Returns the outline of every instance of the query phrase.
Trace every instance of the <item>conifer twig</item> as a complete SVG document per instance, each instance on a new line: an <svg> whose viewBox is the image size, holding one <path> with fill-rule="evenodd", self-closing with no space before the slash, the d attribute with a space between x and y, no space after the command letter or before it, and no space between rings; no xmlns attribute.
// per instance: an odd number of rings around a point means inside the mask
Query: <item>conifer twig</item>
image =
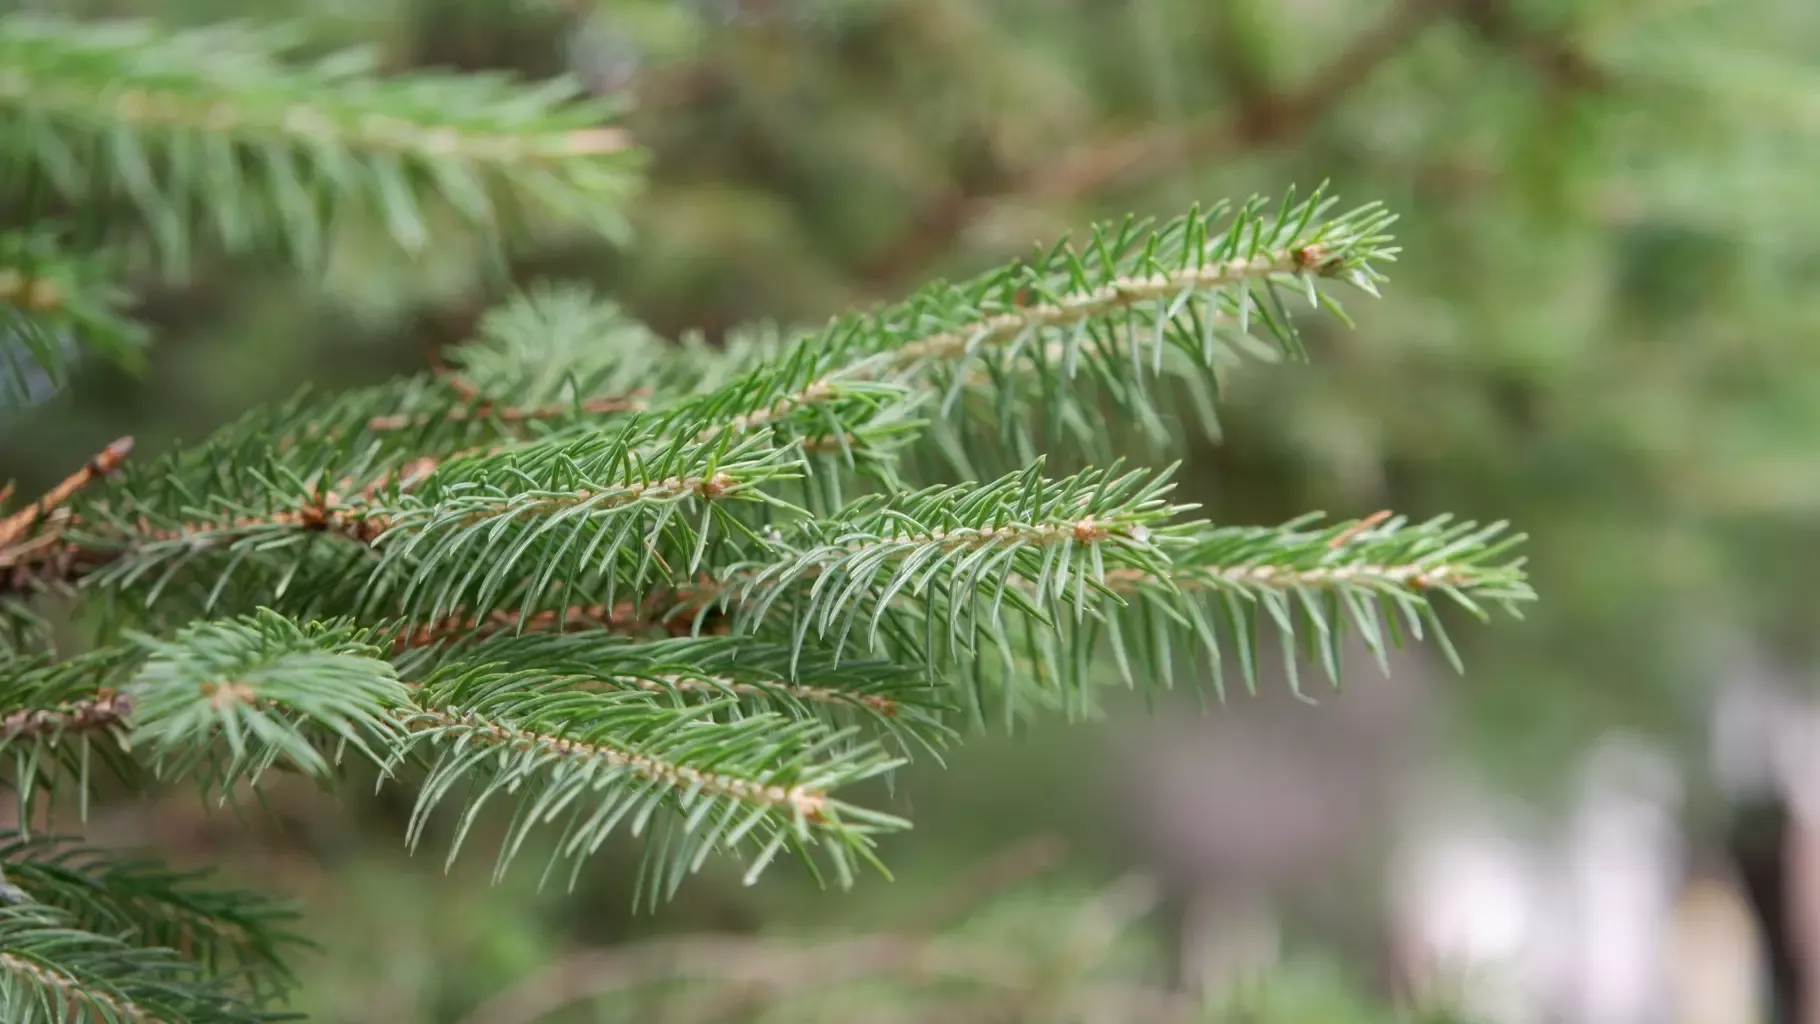
<svg viewBox="0 0 1820 1024"><path fill-rule="evenodd" d="M39 500L0 521L0 569L13 564L7 549L20 541L32 527L46 518L72 495L87 485L116 471L133 448L133 437L127 436L115 440L87 461L82 467L46 492Z"/></svg>
<svg viewBox="0 0 1820 1024"><path fill-rule="evenodd" d="M1292 338L1292 327L1252 312L1252 287L1265 292L1287 276L1345 278L1368 288L1370 280L1360 269L1376 251L1372 234L1381 225L1367 210L1352 214L1356 227L1335 227L1341 238L1322 238L1322 226L1309 220L1325 204L1317 194L1273 224L1249 206L1217 237L1207 219L1191 216L1144 240L1142 234L1123 230L1113 245L1097 237L1092 265L1073 253L1051 256L1042 267L1018 267L1032 279L1051 274L1062 280L1024 280L1005 310L972 309L970 318L929 331L894 321L900 316L912 324L933 311L916 302L834 324L823 336L842 339L872 331L880 336L872 348L836 361L823 373L728 421L703 428L703 439L725 430L736 437L839 398L856 382L889 382L905 387L905 377L924 367L941 366L1036 335L1072 331L1151 306L1160 330L1192 317L1199 333L1256 318L1284 338ZM999 307L996 288L1013 279L987 277L979 292ZM1038 351L1067 357L1082 346L1078 336L1058 350L1046 343ZM1211 300L1236 290L1234 317ZM1199 251L1183 246L1182 231L1203 237ZM1205 307L1185 308L1187 296L1206 296ZM1207 260L1207 249L1225 249L1231 256ZM1166 251L1175 264L1164 264L1157 251ZM1043 296L1031 296L1035 286L1043 286Z"/></svg>
<svg viewBox="0 0 1820 1024"><path fill-rule="evenodd" d="M455 712L421 706L401 713L406 728L429 731L458 741L465 738L522 753L545 755L577 763L595 763L627 772L662 786L728 798L743 803L768 804L784 808L810 822L822 822L830 804L829 794L813 787L769 784L720 773L605 744L584 742L560 735L543 733L469 712Z"/></svg>

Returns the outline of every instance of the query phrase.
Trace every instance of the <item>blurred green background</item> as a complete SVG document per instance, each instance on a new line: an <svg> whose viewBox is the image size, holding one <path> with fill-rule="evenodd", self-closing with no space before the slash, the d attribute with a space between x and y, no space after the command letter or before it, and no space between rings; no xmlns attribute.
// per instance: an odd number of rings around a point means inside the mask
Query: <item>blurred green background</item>
<svg viewBox="0 0 1820 1024"><path fill-rule="evenodd" d="M1526 533L1538 603L1527 621L1457 629L1468 672L1442 674L1421 732L1427 771L1519 795L1544 818L1567 802L1578 754L1610 730L1634 730L1672 752L1689 797L1679 814L1695 849L1712 846L1724 816L1706 766L1713 698L1746 648L1806 678L1815 656L1813 581L1820 558L1820 315L1812 283L1820 266L1820 4L1802 0L546 0L115 0L24 6L199 23L226 18L293 19L322 46L376 45L391 68L431 65L572 74L636 103L628 126L654 156L626 246L575 238L519 239L505 268L454 236L412 261L350 227L323 279L301 281L281 267L206 262L182 285L147 283L140 312L158 336L143 376L92 366L67 390L0 418L0 473L30 493L123 432L156 450L310 382L335 389L421 368L516 283L551 277L590 282L662 332L719 335L754 318L801 324L1003 260L1108 216L1177 214L1193 203L1330 181L1346 203L1380 199L1400 213L1401 255L1384 300L1352 303L1357 329L1311 325L1311 366L1251 367L1233 382L1221 443L1191 442L1187 490L1219 520L1265 521L1312 509L1509 519ZM1125 715L1106 725L1043 724L1022 735L985 737L907 776L894 799L918 824L885 852L898 878L825 893L786 867L751 888L714 871L655 917L629 913L636 850L606 854L572 896L521 866L494 887L485 857L468 855L448 873L399 849L398 810L382 797L349 810L304 792L282 803L277 825L202 818L186 801L119 812L97 827L255 878L303 898L323 951L305 959L301 1008L328 1022L448 1022L571 951L666 932L897 928L942 899L997 853L1040 834L1067 844L1060 868L1008 898L1023 909L987 947L1058 943L1131 858L1130 841L1109 823ZM1279 991L1345 1001L1371 971L1316 937L1298 945L1320 960ZM602 1004L600 1020L734 1019L751 1008L694 1009L627 998ZM880 993L816 1019L893 1019ZM1157 973L1157 934L1140 930L1119 949ZM1308 1002L1281 1019L1344 1019Z"/></svg>

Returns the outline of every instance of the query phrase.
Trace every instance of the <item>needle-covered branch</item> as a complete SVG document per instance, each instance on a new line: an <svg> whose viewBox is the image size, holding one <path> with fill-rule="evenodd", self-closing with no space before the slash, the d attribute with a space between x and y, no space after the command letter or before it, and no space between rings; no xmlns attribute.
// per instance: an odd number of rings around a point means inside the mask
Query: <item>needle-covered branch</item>
<svg viewBox="0 0 1820 1024"><path fill-rule="evenodd" d="M1107 414L1167 435L1166 377L1209 402L1238 356L1300 357L1294 304L1336 313L1332 283L1373 291L1392 249L1375 206L1338 215L1319 197L1097 231L1091 240L799 335L755 335L723 352L667 343L581 289L534 288L502 305L442 366L399 383L328 398L304 395L157 459L93 465L0 521L0 609L27 608L50 585L89 607L102 647L71 659L17 658L0 682L0 755L23 802L70 780L86 795L92 760L133 781L139 761L227 796L280 767L331 783L354 754L392 781L422 781L408 840L425 841L454 804L453 857L489 806L511 803L500 869L545 825L571 871L616 833L645 839L650 854L640 892L660 899L716 852L746 858L754 873L787 850L846 883L898 818L848 802L845 790L954 739L962 716L980 723L989 707L1087 709L1106 680L1170 682L1190 673L1221 688L1229 659L1252 685L1259 636L1273 632L1338 678L1339 636L1356 629L1372 650L1442 632L1440 606L1514 609L1532 596L1503 527L1378 515L1323 527L1308 517L1272 528L1213 526L1173 498L1173 472L1104 467L1048 476L1044 465L1098 454ZM906 450L959 465L1009 459L1022 468L978 482L916 488Z"/></svg>
<svg viewBox="0 0 1820 1024"><path fill-rule="evenodd" d="M262 1011L240 997L225 978L210 977L200 966L164 948L136 946L115 936L86 930L55 908L34 904L0 905L0 1018L12 1024L265 1024L282 1018Z"/></svg>
<svg viewBox="0 0 1820 1024"><path fill-rule="evenodd" d="M847 803L833 793L901 764L875 737L889 735L900 749L939 747L950 736L934 693L911 669L813 655L794 676L788 671L793 651L760 642L704 639L655 644L613 642L598 635L510 636L401 659L413 677L378 656L401 626L304 625L268 611L254 617L198 622L164 641L150 638L20 674L15 702L29 705L0 739L0 753L14 755L22 800L56 783L57 769L74 770L85 793L87 760L45 763L45 751L65 752L90 730L109 730L121 750L143 751L165 778L189 778L225 796L277 766L331 780L345 751L358 751L389 774L421 759L430 766L410 835L415 843L457 779L471 779L452 856L479 810L503 788L522 798L527 787L545 795L512 832L501 867L534 825L564 817L563 857L583 858L621 826L636 837L661 827L669 854L684 850L691 871L712 851L750 854L755 873L784 849L818 856L845 882L869 854L871 835L903 826L896 818ZM666 861L651 883L669 891L686 871Z"/></svg>
<svg viewBox="0 0 1820 1024"><path fill-rule="evenodd" d="M702 403L732 415L724 428L742 432L773 426L799 437L842 436L824 410L858 400L934 401L945 420L966 391L984 395L993 421L1027 441L1041 425L1052 441L1092 439L1091 399L1107 401L1159 437L1167 432L1145 382L1166 370L1209 390L1241 353L1270 359L1303 354L1291 306L1298 303L1344 316L1328 287L1341 282L1374 294L1381 275L1377 265L1396 256L1385 230L1394 218L1375 205L1333 216L1334 200L1318 192L1305 201L1290 196L1274 208L1260 200L1191 214L1159 227L1139 220L1096 229L1090 242L1078 249L1064 245L958 285L934 284L901 303L836 319L776 362L754 371L736 398L718 396Z"/></svg>
<svg viewBox="0 0 1820 1024"><path fill-rule="evenodd" d="M442 646L419 658L403 653L394 660L417 675L438 664L486 665L493 670L532 674L579 689L606 692L635 690L662 696L680 704L737 700L736 713L772 712L791 718L819 719L840 726L856 724L890 737L903 748L941 746L950 738L941 691L914 668L881 659L833 659L828 652L813 651L792 668L793 647L749 637L689 637L666 640L640 640L586 627L570 632L528 632Z"/></svg>
<svg viewBox="0 0 1820 1024"><path fill-rule="evenodd" d="M1410 640L1432 639L1459 665L1438 612L1451 604L1482 620L1495 607L1515 616L1534 596L1514 549L1524 538L1509 533L1504 523L1484 525L1441 517L1421 523L1382 514L1320 527L1316 513L1273 527L1196 527L1166 536L1169 567L1161 572L1116 567L1104 575L1110 599L1095 608L1094 627L1064 646L1051 634L1038 634L1045 651L1034 668L1041 678L1065 681L1074 688L1092 684L1077 656L1082 643L1109 647L1126 681L1209 678L1220 693L1233 658L1247 688L1254 688L1258 635L1274 633L1286 650L1315 660L1333 683L1340 681L1340 639L1354 629L1386 670L1386 652ZM1296 657L1286 659L1291 686L1298 686Z"/></svg>
<svg viewBox="0 0 1820 1024"><path fill-rule="evenodd" d="M151 755L160 771L181 776L200 774L204 785L225 791L242 778L258 779L269 767L281 766L324 779L333 773L332 756L319 749L326 737L335 747L356 750L375 762L384 762L398 738L391 711L406 705L408 691L378 647L367 642L367 631L350 625L330 623L299 624L282 615L267 611L245 618L195 623L167 640L143 636L134 639L145 655L124 692L133 700L134 741ZM226 758L216 757L216 744L226 747Z"/></svg>
<svg viewBox="0 0 1820 1024"><path fill-rule="evenodd" d="M1027 470L986 484L963 484L898 495L877 495L859 499L829 518L808 520L773 545L765 563L748 563L731 569L729 591L739 610L735 621L753 629L784 601L799 645L806 635L833 636L837 648L845 647L857 624L867 647L877 643L880 625L899 597L942 612L924 617L929 645L939 638L953 651L972 650L979 628L994 629L1002 608L1047 621L1065 609L1078 618L1102 585L1108 564L1161 573L1169 565L1151 532L1184 507L1169 505L1169 473L1090 471L1060 480L1044 478L1040 461ZM937 617L947 619L938 637Z"/></svg>
<svg viewBox="0 0 1820 1024"><path fill-rule="evenodd" d="M54 795L71 784L80 798L87 798L90 772L96 763L128 779L138 774L127 752L133 699L119 690L136 662L136 651L112 645L61 659L45 653L8 658L0 677L0 708L8 709L0 724L0 778L15 793L20 821L30 821L30 807L42 795Z"/></svg>
<svg viewBox="0 0 1820 1024"><path fill-rule="evenodd" d="M434 675L417 693L417 710L405 718L412 735L435 756L411 829L413 842L422 835L430 814L459 783L468 799L455 838L457 848L480 809L496 796L511 793L519 806L500 858L501 871L533 826L562 821L555 857L579 861L622 827L635 837L655 833L660 841L649 882L652 895L667 895L713 852L745 852L754 876L782 850L797 852L813 865L819 855L846 885L857 863L870 860L872 835L905 826L898 819L839 801L832 792L886 772L901 762L874 744L855 742L853 731L771 712L732 714L737 697L680 703L641 688L602 691L577 687L571 678L454 665Z"/></svg>
<svg viewBox="0 0 1820 1024"><path fill-rule="evenodd" d="M171 30L140 22L89 23L17 13L0 21L0 125L25 163L73 201L129 200L170 259L187 259L198 233L233 250L277 240L306 263L320 259L330 218L371 217L406 249L420 249L430 241L429 203L440 202L474 225L492 228L514 210L611 227L634 179L631 147L603 110L572 83L521 85L496 75L422 73L380 78L373 53L350 52L304 62L296 33L227 26Z"/></svg>
<svg viewBox="0 0 1820 1024"><path fill-rule="evenodd" d="M668 432L657 421L634 419L619 428L460 456L428 466L420 475L388 477L377 486L346 494L325 486L320 469L306 479L290 454L248 445L241 463L209 465L184 457L169 471L143 474L81 511L81 522L64 531L63 539L79 551L86 582L113 592L131 592L150 605L175 588L195 594L205 612L233 588L235 577L260 583L242 598L293 610L285 595L316 602L339 595L339 614L411 615L419 627L458 613L480 619L503 606L529 607L555 583L569 589L599 580L611 605L615 586L637 588L690 570L717 535L744 529L725 505L776 502L762 487L795 476L801 457L760 440L698 442ZM302 577L322 586L300 590L290 585ZM667 564L656 548L659 542L678 564Z"/></svg>
<svg viewBox="0 0 1820 1024"><path fill-rule="evenodd" d="M295 909L275 904L259 892L210 887L208 872L176 872L152 860L129 859L61 837L36 836L0 831L0 862L14 890L14 901L55 908L82 930L118 937L139 946L159 947L200 966L211 975L238 979L255 998L280 992L292 982L283 957L307 945L294 933L299 916Z"/></svg>

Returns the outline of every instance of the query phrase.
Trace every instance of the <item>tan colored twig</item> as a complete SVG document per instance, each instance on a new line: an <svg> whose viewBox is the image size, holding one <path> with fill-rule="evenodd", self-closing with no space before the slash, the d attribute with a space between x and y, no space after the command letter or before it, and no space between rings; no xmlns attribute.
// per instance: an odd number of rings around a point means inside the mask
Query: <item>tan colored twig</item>
<svg viewBox="0 0 1820 1024"><path fill-rule="evenodd" d="M1343 530L1329 542L1329 549L1337 550L1350 543L1361 534L1391 517L1392 513L1388 508L1374 513L1362 519Z"/></svg>
<svg viewBox="0 0 1820 1024"><path fill-rule="evenodd" d="M118 469L133 448L133 438L128 436L117 439L88 460L84 465L25 508L0 520L0 567L6 566L8 549L20 542L30 529L42 521L80 489ZM6 493L11 494L12 487L9 483Z"/></svg>

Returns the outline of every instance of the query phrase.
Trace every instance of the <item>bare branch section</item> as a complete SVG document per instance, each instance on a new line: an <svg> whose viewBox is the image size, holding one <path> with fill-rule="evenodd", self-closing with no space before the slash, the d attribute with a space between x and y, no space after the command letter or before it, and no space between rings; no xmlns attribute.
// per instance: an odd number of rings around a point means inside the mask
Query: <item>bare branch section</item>
<svg viewBox="0 0 1820 1024"><path fill-rule="evenodd" d="M67 477L26 508L0 520L0 568L9 567L9 548L19 543L30 529L44 520L57 508L83 487L116 471L133 449L133 437L127 436L114 441L86 462L83 467Z"/></svg>

